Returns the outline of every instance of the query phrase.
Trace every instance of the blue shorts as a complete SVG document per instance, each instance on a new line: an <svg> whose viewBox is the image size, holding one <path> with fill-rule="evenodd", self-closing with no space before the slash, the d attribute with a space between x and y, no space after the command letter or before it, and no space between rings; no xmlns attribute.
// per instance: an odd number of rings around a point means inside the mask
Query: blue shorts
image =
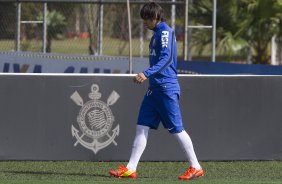
<svg viewBox="0 0 282 184"><path fill-rule="evenodd" d="M155 90L157 91L148 90L144 97L143 101L140 108L137 124L150 127L152 129L157 129L161 121L163 125L170 133L178 133L182 131L183 129L182 119L179 105L179 101L180 91L175 91L171 90L165 91Z"/></svg>

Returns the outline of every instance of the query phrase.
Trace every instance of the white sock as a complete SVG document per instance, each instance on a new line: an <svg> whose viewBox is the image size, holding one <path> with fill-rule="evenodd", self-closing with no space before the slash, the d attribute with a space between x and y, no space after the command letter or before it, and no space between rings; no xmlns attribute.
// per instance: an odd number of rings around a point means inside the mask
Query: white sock
<svg viewBox="0 0 282 184"><path fill-rule="evenodd" d="M142 154L143 154L144 151L147 143L149 127L140 125L137 125L136 129L136 133L132 148L131 156L129 161L126 167L130 170L134 172L136 171L137 167L138 164Z"/></svg>
<svg viewBox="0 0 282 184"><path fill-rule="evenodd" d="M191 166L197 169L197 170L202 168L201 167L197 159L193 146L193 144L190 137L186 131L184 129L183 131L179 133L173 134L175 136L184 152L189 162L190 166Z"/></svg>

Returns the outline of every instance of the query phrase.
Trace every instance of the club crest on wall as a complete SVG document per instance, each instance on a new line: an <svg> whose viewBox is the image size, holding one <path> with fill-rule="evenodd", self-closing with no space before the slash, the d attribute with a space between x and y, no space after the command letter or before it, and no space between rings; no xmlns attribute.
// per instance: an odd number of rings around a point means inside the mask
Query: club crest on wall
<svg viewBox="0 0 282 184"><path fill-rule="evenodd" d="M120 96L116 91L112 91L112 92L108 98L106 103L100 100L102 95L99 91L99 87L96 83L91 86L91 91L88 96L90 100L84 103L83 99L76 90L70 97L76 105L81 107L77 117L77 122L79 126L79 131L73 124L71 128L72 136L76 138L76 143L75 141L74 146L80 144L84 147L91 150L96 154L100 150L108 146L112 143L117 146L115 139L119 134L120 129L119 128L119 123L114 129L112 127L114 120L114 116L110 108L110 107L116 103Z"/></svg>

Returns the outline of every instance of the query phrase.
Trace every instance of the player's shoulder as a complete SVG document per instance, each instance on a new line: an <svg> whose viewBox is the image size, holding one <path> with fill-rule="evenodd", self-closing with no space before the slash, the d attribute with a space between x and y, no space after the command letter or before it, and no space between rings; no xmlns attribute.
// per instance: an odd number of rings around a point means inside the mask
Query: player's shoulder
<svg viewBox="0 0 282 184"><path fill-rule="evenodd" d="M158 37L168 36L168 38L171 34L172 35L173 30L167 25L165 25L160 28L162 29L159 29L157 33Z"/></svg>
<svg viewBox="0 0 282 184"><path fill-rule="evenodd" d="M160 27L159 31L165 31L172 32L172 28L168 25L167 26L166 22L162 22Z"/></svg>

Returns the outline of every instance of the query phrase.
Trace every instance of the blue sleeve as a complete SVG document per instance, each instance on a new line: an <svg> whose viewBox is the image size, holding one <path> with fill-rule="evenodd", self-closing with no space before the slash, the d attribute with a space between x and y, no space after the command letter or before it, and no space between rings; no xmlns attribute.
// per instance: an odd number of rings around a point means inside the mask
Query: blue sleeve
<svg viewBox="0 0 282 184"><path fill-rule="evenodd" d="M143 72L144 74L147 78L160 72L167 67L172 63L172 59L173 41L173 32L166 31L162 31L162 34L156 39L157 43L160 46L157 48L160 48L159 53L159 57L157 58L158 62L154 65L150 67L150 68Z"/></svg>

